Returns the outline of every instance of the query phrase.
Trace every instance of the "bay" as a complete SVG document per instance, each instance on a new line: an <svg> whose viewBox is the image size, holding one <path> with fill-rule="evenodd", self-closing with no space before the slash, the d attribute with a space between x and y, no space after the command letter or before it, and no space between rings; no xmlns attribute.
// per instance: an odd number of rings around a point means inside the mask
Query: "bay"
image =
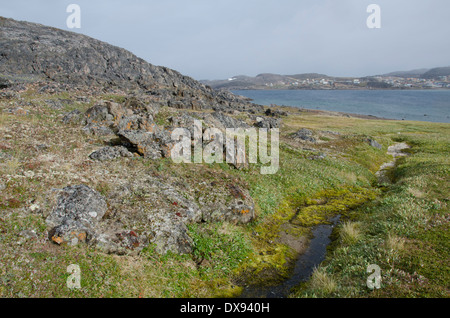
<svg viewBox="0 0 450 318"><path fill-rule="evenodd" d="M272 104L290 106L309 109L332 111L374 116L379 117L400 120L406 120L423 121L445 123L450 123L450 90L234 90L234 94L241 95L252 99L254 103L270 106Z"/></svg>

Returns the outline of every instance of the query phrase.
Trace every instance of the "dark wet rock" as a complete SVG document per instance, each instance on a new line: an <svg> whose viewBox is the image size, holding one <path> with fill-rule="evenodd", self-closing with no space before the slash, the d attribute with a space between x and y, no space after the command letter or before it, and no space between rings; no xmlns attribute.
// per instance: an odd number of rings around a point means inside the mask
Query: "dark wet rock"
<svg viewBox="0 0 450 318"><path fill-rule="evenodd" d="M118 146L112 147L113 146L109 146L102 148L92 153L89 157L94 160L103 161L111 160L116 159L120 157L133 157L133 154L126 148L122 146Z"/></svg>
<svg viewBox="0 0 450 318"><path fill-rule="evenodd" d="M281 120L280 119L265 117L256 117L255 127L269 129L276 128L280 128L281 122Z"/></svg>
<svg viewBox="0 0 450 318"><path fill-rule="evenodd" d="M287 116L289 114L286 111L276 110L269 108L265 111L265 115L268 116L275 117L279 118Z"/></svg>

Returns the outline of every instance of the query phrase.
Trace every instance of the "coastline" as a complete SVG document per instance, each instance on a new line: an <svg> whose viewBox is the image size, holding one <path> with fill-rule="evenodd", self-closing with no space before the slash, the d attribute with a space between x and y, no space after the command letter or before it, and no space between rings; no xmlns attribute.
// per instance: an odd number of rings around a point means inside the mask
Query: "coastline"
<svg viewBox="0 0 450 318"><path fill-rule="evenodd" d="M315 89L311 90L287 90L283 89L277 90L233 90L232 93L260 105L297 109L313 114L318 114L351 117L365 119L430 122L439 123L450 123L450 117L447 110L450 105L448 101L449 93L448 89L394 90L340 90L341 92Z"/></svg>

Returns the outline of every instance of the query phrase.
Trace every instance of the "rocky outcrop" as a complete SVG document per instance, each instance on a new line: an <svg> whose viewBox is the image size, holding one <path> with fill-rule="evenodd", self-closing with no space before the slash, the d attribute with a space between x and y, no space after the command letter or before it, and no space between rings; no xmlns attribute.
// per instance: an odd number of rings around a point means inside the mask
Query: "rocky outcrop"
<svg viewBox="0 0 450 318"><path fill-rule="evenodd" d="M109 146L100 149L92 153L89 157L94 160L104 161L111 160L122 157L133 157L133 154L126 148L122 146L118 146L112 147L113 146Z"/></svg>
<svg viewBox="0 0 450 318"><path fill-rule="evenodd" d="M50 83L66 84L70 86L95 87L101 87L105 90L112 89L119 89L126 92L136 90L152 99L155 104L184 109L212 109L225 111L231 109L235 109L249 111L262 110L261 106L251 104L248 100L225 91L217 92L195 80L166 67L155 66L147 62L128 51L83 35L37 24L26 22L22 22L0 17L0 72L2 79L0 86L9 86L13 83L43 81Z"/></svg>
<svg viewBox="0 0 450 318"><path fill-rule="evenodd" d="M96 227L98 223L106 213L107 205L103 197L95 191L84 185L72 186L64 188L59 195L57 204L50 215L46 220L47 224L52 228L49 232L49 239L58 244L70 242L76 244L80 241L86 242L95 238L97 234Z"/></svg>
<svg viewBox="0 0 450 318"><path fill-rule="evenodd" d="M138 180L117 186L105 197L96 191L84 185L70 186L60 190L55 206L46 220L49 230L49 239L57 245L68 244L72 245L81 244L89 244L105 252L119 254L138 252L151 243L155 245L155 250L161 254L170 251L183 254L192 252L194 244L189 235L187 226L192 223L223 221L239 224L245 224L255 219L254 203L248 192L236 185L221 186L217 185L208 185L208 189L204 189L197 199L188 194L186 190L175 184L164 182L155 177L149 176L143 176ZM122 204L132 193L139 193L148 199L141 205L132 207Z"/></svg>
<svg viewBox="0 0 450 318"><path fill-rule="evenodd" d="M112 160L132 161L135 156L141 156L146 160L156 160L170 157L174 142L170 136L174 128L186 128L194 138L197 133L203 134L207 128L216 128L223 132L228 128L249 128L256 124L249 114L263 113L263 107L251 103L245 98L223 91L216 91L171 69L152 65L125 50L82 35L36 24L0 18L0 87L5 87L13 94L22 90L24 86L31 86L40 94L50 94L75 91L79 93L69 99L45 99L45 108L61 111L68 104L74 105L78 102L93 104L87 111L73 110L61 116L62 123L74 126L78 125L85 134L97 136L107 144L89 154L89 165L108 166L104 162ZM108 190L99 192L85 185L70 185L60 190L54 206L46 218L49 240L56 244L89 244L108 253L122 254L139 251L153 243L157 252L191 253L194 247L188 228L191 223L224 221L243 225L256 219L254 201L246 188L233 181L204 182L187 187L181 178L160 179L154 170L154 175L140 172L132 176L120 176L107 186ZM98 100L97 95L117 92L124 98L108 100ZM194 126L196 119L204 122L200 128ZM193 138L192 147L201 140ZM9 99L9 95L0 95L0 99ZM203 148L211 141L202 141Z"/></svg>
<svg viewBox="0 0 450 318"><path fill-rule="evenodd" d="M317 141L315 137L314 138L313 133L311 130L304 128L301 129L292 135L293 138L296 139L313 143L316 143Z"/></svg>

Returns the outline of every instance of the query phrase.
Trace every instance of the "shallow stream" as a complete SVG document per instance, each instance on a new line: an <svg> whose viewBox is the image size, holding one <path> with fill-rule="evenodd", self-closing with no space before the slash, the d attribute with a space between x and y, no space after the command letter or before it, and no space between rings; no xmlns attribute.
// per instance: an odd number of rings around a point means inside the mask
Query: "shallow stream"
<svg viewBox="0 0 450 318"><path fill-rule="evenodd" d="M314 227L312 233L313 237L310 241L308 246L304 253L299 256L289 278L276 285L262 286L246 286L239 298L284 298L288 297L293 287L297 286L301 283L309 280L315 268L319 266L325 259L327 252L327 248L331 241L330 237L334 227L339 223L341 215L338 215L331 219L329 224L322 224ZM392 177L390 172L395 168L398 158L408 155L402 151L411 147L405 143L398 143L389 147L387 153L393 156L393 160L381 166L379 170L376 174L379 184L393 183Z"/></svg>

